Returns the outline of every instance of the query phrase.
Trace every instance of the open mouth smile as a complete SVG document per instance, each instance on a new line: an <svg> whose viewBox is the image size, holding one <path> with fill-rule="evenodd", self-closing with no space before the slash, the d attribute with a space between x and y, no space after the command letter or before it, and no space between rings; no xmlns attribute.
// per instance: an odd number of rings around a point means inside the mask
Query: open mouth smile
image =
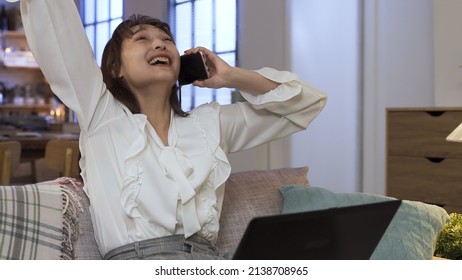
<svg viewBox="0 0 462 280"><path fill-rule="evenodd" d="M151 65L169 65L170 63L170 61L168 57L164 57L160 56L159 57L155 57L147 62Z"/></svg>

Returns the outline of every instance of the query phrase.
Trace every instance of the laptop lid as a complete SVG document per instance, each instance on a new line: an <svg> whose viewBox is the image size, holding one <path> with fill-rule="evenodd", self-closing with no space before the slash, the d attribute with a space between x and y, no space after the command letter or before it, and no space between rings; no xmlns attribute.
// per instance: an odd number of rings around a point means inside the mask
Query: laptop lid
<svg viewBox="0 0 462 280"><path fill-rule="evenodd" d="M232 259L249 260L268 260L272 259L289 260L301 259L306 260L362 260L369 259L401 204L401 199L377 203L327 209L316 211L260 217L251 219Z"/></svg>

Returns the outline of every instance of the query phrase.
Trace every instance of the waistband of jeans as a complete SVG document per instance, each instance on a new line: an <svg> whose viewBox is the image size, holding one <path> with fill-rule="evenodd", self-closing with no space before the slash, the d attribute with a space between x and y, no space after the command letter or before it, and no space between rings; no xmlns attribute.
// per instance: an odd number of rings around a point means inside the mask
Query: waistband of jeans
<svg viewBox="0 0 462 280"><path fill-rule="evenodd" d="M158 248L164 247L168 244L171 245L178 246L178 249L187 251L191 247L187 246L188 242L186 241L190 241L202 244L210 244L210 241L199 235L195 234L191 236L186 239L183 234L175 234L177 235L172 235L161 237L143 240L127 244L116 248L111 250L104 255L104 259L108 260L112 258L117 255L126 253L132 251L137 252L147 248L160 247Z"/></svg>

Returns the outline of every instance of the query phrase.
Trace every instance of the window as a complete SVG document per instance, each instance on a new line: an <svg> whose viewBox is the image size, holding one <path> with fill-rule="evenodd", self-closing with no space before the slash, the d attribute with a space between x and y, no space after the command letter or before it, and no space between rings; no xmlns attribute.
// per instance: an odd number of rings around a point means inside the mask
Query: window
<svg viewBox="0 0 462 280"><path fill-rule="evenodd" d="M180 53L187 49L197 46L202 46L209 49L218 55L232 66L236 66L237 54L236 44L237 32L237 7L236 0L170 0L170 22L177 46ZM216 101L222 104L227 104L231 103L232 95L232 90L228 89L204 89L189 85L182 87L182 104L183 110L188 111L201 104L212 101Z"/></svg>
<svg viewBox="0 0 462 280"><path fill-rule="evenodd" d="M96 61L100 64L104 47L111 36L115 28L122 22L123 12L123 0L80 0L80 13L86 33L96 57Z"/></svg>

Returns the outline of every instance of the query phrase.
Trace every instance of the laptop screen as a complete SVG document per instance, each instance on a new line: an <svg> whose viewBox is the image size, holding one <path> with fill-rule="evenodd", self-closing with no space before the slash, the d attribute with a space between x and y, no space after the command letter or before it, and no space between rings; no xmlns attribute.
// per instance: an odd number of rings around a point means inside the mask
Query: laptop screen
<svg viewBox="0 0 462 280"><path fill-rule="evenodd" d="M291 259L344 260L351 259L358 260L369 259L401 204L399 199L390 201L314 211L253 218L249 224L232 259L277 259L284 260Z"/></svg>

